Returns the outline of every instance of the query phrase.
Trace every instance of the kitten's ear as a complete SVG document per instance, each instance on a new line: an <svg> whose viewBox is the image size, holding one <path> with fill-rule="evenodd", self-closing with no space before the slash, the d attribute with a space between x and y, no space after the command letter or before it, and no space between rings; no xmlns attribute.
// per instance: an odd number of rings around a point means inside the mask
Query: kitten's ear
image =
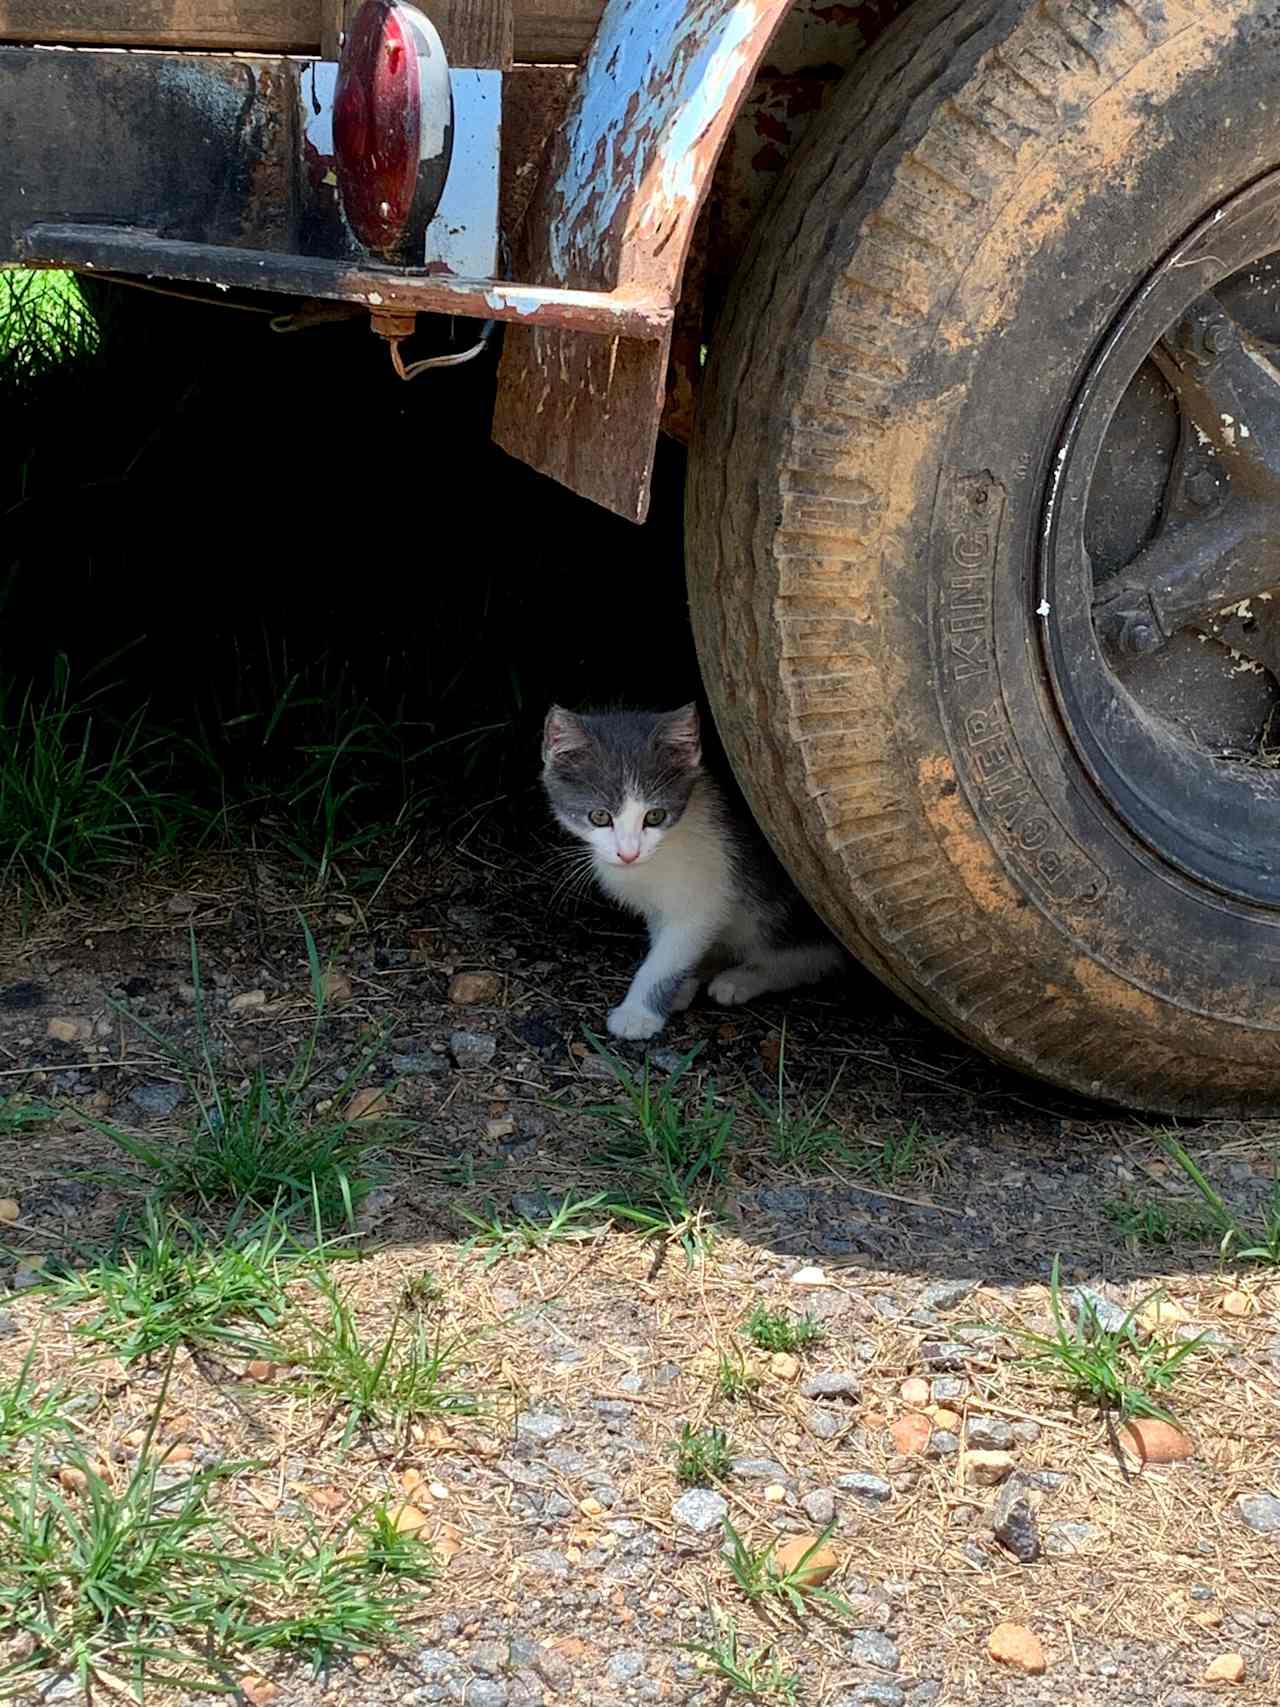
<svg viewBox="0 0 1280 1707"><path fill-rule="evenodd" d="M550 763L588 745L587 732L580 719L574 714L558 706L552 706L548 712L544 724L542 749L543 763Z"/></svg>
<svg viewBox="0 0 1280 1707"><path fill-rule="evenodd" d="M699 765L702 754L699 716L696 704L691 703L661 717L655 733L657 741L685 768L694 769Z"/></svg>

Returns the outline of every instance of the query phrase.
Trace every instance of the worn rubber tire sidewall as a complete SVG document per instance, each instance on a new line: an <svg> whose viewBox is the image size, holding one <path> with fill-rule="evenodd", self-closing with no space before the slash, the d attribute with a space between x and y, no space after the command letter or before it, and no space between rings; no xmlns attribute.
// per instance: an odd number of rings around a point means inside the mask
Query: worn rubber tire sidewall
<svg viewBox="0 0 1280 1707"><path fill-rule="evenodd" d="M1228 1112L1280 1106L1280 918L1212 894L1147 852L1091 785L1058 718L1033 620L1035 555L1049 463L1071 398L1104 332L1160 257L1225 196L1280 163L1280 142L1266 96L1280 77L1280 7L1260 0L1222 0L1210 16L1157 0L1117 6L923 3L850 79L800 157L760 232L716 337L693 451L689 491L689 566L695 630L714 712L753 809L802 888L851 948L931 1015L1006 1060L1083 1091L1169 1111Z"/></svg>

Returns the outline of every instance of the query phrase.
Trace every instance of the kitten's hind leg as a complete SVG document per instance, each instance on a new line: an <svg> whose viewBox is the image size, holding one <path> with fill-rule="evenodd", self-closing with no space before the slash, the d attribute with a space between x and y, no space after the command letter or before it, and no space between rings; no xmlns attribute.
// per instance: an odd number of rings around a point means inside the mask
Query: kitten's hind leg
<svg viewBox="0 0 1280 1707"><path fill-rule="evenodd" d="M777 992L816 982L838 970L844 962L843 953L834 942L769 951L748 962L730 968L716 976L708 986L708 995L720 1005L741 1005L767 992Z"/></svg>

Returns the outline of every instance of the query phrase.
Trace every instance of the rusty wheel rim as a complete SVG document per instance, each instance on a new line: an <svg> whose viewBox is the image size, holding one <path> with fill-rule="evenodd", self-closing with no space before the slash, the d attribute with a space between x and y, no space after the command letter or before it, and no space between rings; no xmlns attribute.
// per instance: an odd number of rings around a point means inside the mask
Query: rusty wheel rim
<svg viewBox="0 0 1280 1707"><path fill-rule="evenodd" d="M1107 808L1173 873L1248 903L1280 908L1280 177L1277 171L1215 208L1153 271L1104 338L1053 454L1041 534L1036 618L1048 673L1069 737Z"/></svg>

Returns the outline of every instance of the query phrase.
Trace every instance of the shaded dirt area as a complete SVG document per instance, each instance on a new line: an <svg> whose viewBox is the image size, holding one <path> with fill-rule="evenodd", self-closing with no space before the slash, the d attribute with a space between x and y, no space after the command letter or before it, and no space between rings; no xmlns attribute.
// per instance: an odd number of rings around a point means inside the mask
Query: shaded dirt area
<svg viewBox="0 0 1280 1707"><path fill-rule="evenodd" d="M273 1660L240 1671L257 1699L280 1703L584 1703L740 1701L681 1644L707 1642L715 1609L735 1616L745 1643L774 1640L804 1703L1183 1703L1274 1700L1280 1679L1280 1537L1245 1522L1238 1499L1280 1492L1280 1288L1272 1271L1223 1267L1212 1239L1171 1212L1170 1244L1154 1250L1122 1234L1125 1206L1192 1204L1149 1126L1015 1080L948 1041L860 975L818 996L727 1014L698 1004L650 1054L655 1085L698 1043L680 1095L731 1115L726 1178L706 1204L714 1236L696 1255L586 1210L565 1240L503 1252L477 1241L458 1208L540 1224L560 1201L627 1190L627 1167L602 1156L617 1079L582 1039L623 990L637 947L628 926L587 898L560 903L537 858L513 855L477 814L435 848L411 847L371 903L308 896L252 857L182 869L10 927L0 941L0 1099L52 1101L58 1117L0 1137L0 1191L17 1213L4 1229L2 1370L12 1376L34 1339L39 1384L63 1377L98 1401L82 1423L108 1476L125 1476L160 1390L161 1370L92 1352L73 1332L89 1312L27 1287L61 1259L81 1265L140 1200L115 1145L85 1119L182 1145L196 1109L174 1056L199 1057L190 942L197 943L212 1057L231 1086L261 1066L273 1082L286 1078L313 1025L302 917L334 977L310 1089L315 1104L371 1088L373 1190L358 1213L359 1258L332 1265L371 1341L385 1334L412 1281L435 1276L431 1319L464 1342L458 1383L481 1402L478 1414L361 1430L343 1447L344 1418L291 1383L287 1355L316 1303L302 1285L278 1365L253 1375L244 1357L177 1354L158 1432L189 1463L252 1460L218 1494L235 1526L254 1534L338 1531L364 1500L404 1493L420 1507L443 1571L417 1602L408 1639L322 1671ZM1124 1309L1163 1287L1173 1336L1208 1333L1164 1397L1195 1445L1190 1460L1161 1466L1123 1460L1096 1410L1026 1363L1023 1332L1047 1327L1052 1260L1069 1281ZM744 1601L722 1557L721 1513L752 1546L833 1526L840 1613L766 1614ZM1227 1124L1180 1135L1239 1214L1256 1217L1274 1179L1276 1128ZM773 1097L783 1020L788 1110L831 1096L819 1124L842 1139L809 1164L778 1159L776 1134L751 1092ZM733 1467L692 1503L674 1475L680 1426L724 1429ZM753 1349L744 1322L758 1305L816 1318L825 1335L795 1356ZM1029 1677L986 1656L987 1634L1002 1620L1028 1625L1042 1641L1048 1669ZM1037 1556L1024 1563L992 1529L1017 1530L1019 1501L1030 1514ZM1205 1668L1226 1652L1243 1658L1243 1683L1206 1685ZM79 1685L46 1672L38 1699L78 1699ZM462 972L482 974L466 1004L448 998ZM742 1374L740 1397L725 1395L722 1361Z"/></svg>

